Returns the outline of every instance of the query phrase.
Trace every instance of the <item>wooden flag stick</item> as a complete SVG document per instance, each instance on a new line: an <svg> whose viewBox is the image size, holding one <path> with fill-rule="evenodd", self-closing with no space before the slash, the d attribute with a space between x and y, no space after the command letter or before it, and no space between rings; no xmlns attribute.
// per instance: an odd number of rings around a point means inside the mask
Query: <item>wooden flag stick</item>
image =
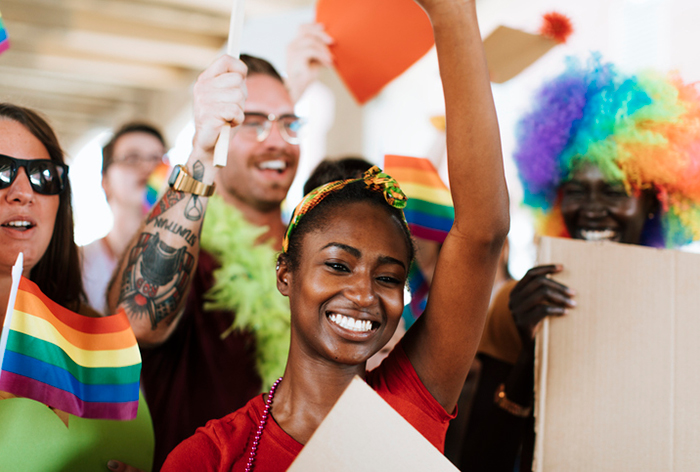
<svg viewBox="0 0 700 472"><path fill-rule="evenodd" d="M2 326L0 326L0 370L1 372L7 345L7 341L14 311L15 303L19 285L23 271L23 253L20 252L12 269L12 280L10 294L4 322Z"/></svg>
<svg viewBox="0 0 700 472"><path fill-rule="evenodd" d="M233 0L227 48L227 54L237 58L240 56L240 46L242 34L244 15L244 0ZM227 123L221 130L215 147L214 156L214 165L221 167L226 166L231 128Z"/></svg>

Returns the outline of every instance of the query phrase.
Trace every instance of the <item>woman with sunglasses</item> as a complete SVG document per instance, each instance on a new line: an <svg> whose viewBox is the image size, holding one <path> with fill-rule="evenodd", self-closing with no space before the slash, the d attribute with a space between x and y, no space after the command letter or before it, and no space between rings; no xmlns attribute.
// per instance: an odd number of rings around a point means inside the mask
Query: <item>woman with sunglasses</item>
<svg viewBox="0 0 700 472"><path fill-rule="evenodd" d="M479 342L500 251L510 223L498 128L473 0L417 0L432 22L445 94L450 175L456 219L441 251L426 311L378 369L366 373L366 361L391 338L403 313L403 293L414 250L402 210L406 199L394 179L374 167L358 179L332 182L311 192L298 206L287 231L276 273L278 291L289 298L291 314L291 338L289 358L283 377L276 382L270 392L253 398L245 407L219 420L213 420L176 448L167 459L163 470L226 470L239 471L286 470L356 374L362 377L436 447L442 450L446 429Z"/></svg>
<svg viewBox="0 0 700 472"><path fill-rule="evenodd" d="M0 248L0 325L4 322L11 284L12 268L20 251L24 254L24 275L38 285L41 291L56 303L85 316L101 316L85 303L77 248L73 240L73 224L68 166L64 162L63 152L54 133L45 120L32 110L6 103L0 103ZM150 416L144 402L140 400L138 417L131 421L117 421L82 419L25 398L18 398L6 392L0 393L0 468L8 470L39 471L64 470L102 470L113 454L124 454L123 458L146 470L150 470L153 452L153 436ZM89 462L102 447L106 453L98 463Z"/></svg>

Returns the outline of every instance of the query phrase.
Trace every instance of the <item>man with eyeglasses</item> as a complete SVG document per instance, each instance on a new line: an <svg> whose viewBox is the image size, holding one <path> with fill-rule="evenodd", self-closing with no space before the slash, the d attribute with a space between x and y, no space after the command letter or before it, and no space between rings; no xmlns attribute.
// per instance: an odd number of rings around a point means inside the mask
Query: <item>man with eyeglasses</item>
<svg viewBox="0 0 700 472"><path fill-rule="evenodd" d="M267 274L272 274L275 252L280 250L285 228L280 207L295 176L299 157L299 132L302 122L294 113L294 104L282 79L272 65L262 59L241 55L241 62L227 56L221 58L201 74L195 86L195 134L192 153L186 165L175 167L170 180L171 188L156 205L136 238L127 249L110 289L109 302L112 309L125 308L143 352L142 385L154 423L156 446L154 470L159 470L168 453L180 442L209 420L221 417L239 408L261 391L262 383L256 360L256 345L263 336L253 330L230 330L240 303L269 299L268 294L277 293L274 278L256 279L257 268ZM223 120L233 124L226 167L216 168L212 162L213 147ZM238 304L216 294L227 290L244 300ZM234 285L230 271L239 273L237 279L245 278L245 285ZM254 247L259 259L239 265L239 259L251 259ZM253 314L262 320L272 315L266 310ZM213 298L218 308L213 309L204 305ZM288 334L284 330L282 336L288 343Z"/></svg>
<svg viewBox="0 0 700 472"><path fill-rule="evenodd" d="M90 306L102 313L107 313L106 294L108 283L120 257L141 224L146 213L150 208L143 207L148 178L163 161L166 150L166 145L162 133L152 125L140 122L129 122L120 127L102 149L102 186L113 216L113 227L106 236L80 248L83 284Z"/></svg>

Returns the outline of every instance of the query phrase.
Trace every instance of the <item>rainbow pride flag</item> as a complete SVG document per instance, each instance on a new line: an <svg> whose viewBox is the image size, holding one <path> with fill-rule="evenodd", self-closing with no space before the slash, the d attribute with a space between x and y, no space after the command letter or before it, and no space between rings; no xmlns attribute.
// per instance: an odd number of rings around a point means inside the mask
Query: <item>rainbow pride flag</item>
<svg viewBox="0 0 700 472"><path fill-rule="evenodd" d="M428 159L394 155L385 155L384 172L395 178L408 198L407 206L404 210L405 216L414 237L442 243L452 226L454 219L454 209L450 191L439 176L438 172Z"/></svg>
<svg viewBox="0 0 700 472"><path fill-rule="evenodd" d="M7 31L4 26L1 13L0 14L0 54L8 49L10 45L8 36Z"/></svg>
<svg viewBox="0 0 700 472"><path fill-rule="evenodd" d="M138 407L141 360L136 340L125 313L99 318L83 316L66 309L46 297L34 283L13 271L13 287L0 341L0 390L35 400L79 417L120 420L130 420L136 417ZM17 259L21 270L21 259Z"/></svg>
<svg viewBox="0 0 700 472"><path fill-rule="evenodd" d="M395 178L408 198L407 205L404 209L405 216L413 236L419 238L439 243L443 243L454 221L454 209L450 192L433 165L428 159L394 155L385 155L384 172ZM415 261L409 272L408 278L411 301L405 308L403 316L407 329L415 322L425 309L430 286Z"/></svg>
<svg viewBox="0 0 700 472"><path fill-rule="evenodd" d="M148 213L167 188L168 179L172 169L168 163L164 161L156 167L149 177L146 184L146 188L142 205L144 214Z"/></svg>
<svg viewBox="0 0 700 472"><path fill-rule="evenodd" d="M411 296L410 303L405 306L402 314L405 324L405 328L409 329L425 310L427 304L427 300L430 287L416 261L414 261L410 268L408 276L408 285Z"/></svg>

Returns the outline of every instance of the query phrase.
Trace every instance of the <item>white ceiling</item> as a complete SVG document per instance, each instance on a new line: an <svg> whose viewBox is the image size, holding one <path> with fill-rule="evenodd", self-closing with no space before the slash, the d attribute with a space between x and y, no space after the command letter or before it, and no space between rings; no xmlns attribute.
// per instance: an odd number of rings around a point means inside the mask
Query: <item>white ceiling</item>
<svg viewBox="0 0 700 472"><path fill-rule="evenodd" d="M91 129L99 127L114 127L129 119L145 119L161 124L179 112L190 100L188 90L193 80L220 52L227 39L231 0L0 0L0 11L10 38L11 48L0 56L0 100L14 102L35 108L47 115L67 150ZM246 18L250 18L314 4L313 0L249 0L246 4Z"/></svg>

